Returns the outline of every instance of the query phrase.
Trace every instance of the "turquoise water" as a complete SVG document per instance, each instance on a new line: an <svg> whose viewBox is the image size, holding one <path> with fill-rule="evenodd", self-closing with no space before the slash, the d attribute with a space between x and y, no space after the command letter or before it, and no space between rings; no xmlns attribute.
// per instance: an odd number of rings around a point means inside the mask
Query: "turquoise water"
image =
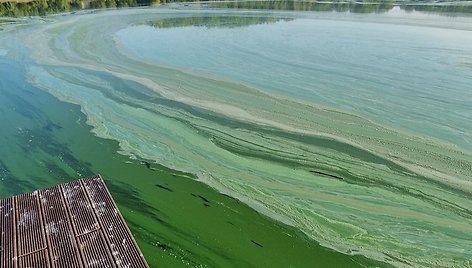
<svg viewBox="0 0 472 268"><path fill-rule="evenodd" d="M304 18L274 23L235 28L221 27L216 29L199 26L162 29L144 25L128 27L116 33L120 44L139 58L190 70L205 71L248 83L285 95L353 111L383 120L393 125L450 142L468 150L472 149L472 95L470 88L472 81L472 36L469 29L464 30L423 26L420 20L402 24L367 21L349 21L349 15L342 14L320 19ZM433 21L444 18L438 15L428 15L424 19ZM372 15L367 18L383 20L389 14ZM416 17L404 13L400 18Z"/></svg>
<svg viewBox="0 0 472 268"><path fill-rule="evenodd" d="M0 48L6 56L24 63L27 81L37 89L45 90L60 100L80 105L95 136L120 142L120 153L133 158L145 158L162 165L195 174L199 180L224 193L235 197L268 216L294 226L322 245L347 254L358 254L399 266L470 266L472 242L472 200L471 110L471 29L470 18L456 18L405 13L398 10L383 14L266 12L219 10L181 10L152 8L101 12L60 17L23 27L6 29L0 39ZM24 59L17 56L18 45L25 48Z"/></svg>
<svg viewBox="0 0 472 268"><path fill-rule="evenodd" d="M32 191L75 179L100 173L105 177L108 186L150 267L226 267L233 266L256 267L311 267L315 258L317 264L332 267L362 267L371 266L390 267L364 257L344 254L319 246L295 229L276 222L260 214L229 196L225 196L194 180L190 174L181 173L140 159L133 160L116 152L118 147L116 142L95 137L85 123L85 115L80 112L80 107L60 101L53 96L29 84L26 75L26 66L35 65L26 58L27 52L22 50L15 37L4 43L16 44L15 56L0 57L0 73L5 74L0 81L0 116L2 124L0 130L0 198ZM117 86L125 84L108 77Z"/></svg>

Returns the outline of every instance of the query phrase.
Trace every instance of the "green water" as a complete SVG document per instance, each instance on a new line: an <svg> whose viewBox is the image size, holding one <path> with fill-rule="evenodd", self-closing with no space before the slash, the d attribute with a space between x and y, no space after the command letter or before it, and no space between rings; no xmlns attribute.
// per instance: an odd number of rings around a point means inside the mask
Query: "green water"
<svg viewBox="0 0 472 268"><path fill-rule="evenodd" d="M64 16L20 26L8 26L0 38L0 54L5 61L1 72L16 73L1 81L6 103L3 115L12 126L5 129L3 172L8 183L3 183L2 193L12 194L88 174L100 173L106 178L149 261L156 264L183 265L282 267L377 265L372 259L398 266L431 267L470 266L472 242L471 180L472 162L470 133L471 97L468 88L472 80L470 69L470 19L409 14L397 9L383 14L317 13L185 9L137 9ZM266 218L289 224L292 228Z"/></svg>
<svg viewBox="0 0 472 268"><path fill-rule="evenodd" d="M258 213L231 197L221 194L194 180L193 175L175 171L165 167L118 154L118 146L115 142L94 137L85 123L86 119L77 106L61 102L47 93L26 83L25 69L16 62L2 57L0 63L2 74L8 72L9 76L2 76L0 83L0 113L2 119L0 161L0 198L50 186L76 178L100 173L104 177L126 220L151 267L312 267L318 265L353 267L362 265L377 266L375 262L359 256L347 256L319 246L295 229L276 222Z"/></svg>

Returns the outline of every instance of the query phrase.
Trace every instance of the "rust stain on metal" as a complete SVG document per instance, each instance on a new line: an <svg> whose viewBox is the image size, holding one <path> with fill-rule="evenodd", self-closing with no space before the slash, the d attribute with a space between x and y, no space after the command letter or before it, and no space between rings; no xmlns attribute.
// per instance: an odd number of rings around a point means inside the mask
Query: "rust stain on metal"
<svg viewBox="0 0 472 268"><path fill-rule="evenodd" d="M0 268L47 267L53 268L84 267L149 268L133 237L104 182L100 175L70 182L53 187L0 200Z"/></svg>

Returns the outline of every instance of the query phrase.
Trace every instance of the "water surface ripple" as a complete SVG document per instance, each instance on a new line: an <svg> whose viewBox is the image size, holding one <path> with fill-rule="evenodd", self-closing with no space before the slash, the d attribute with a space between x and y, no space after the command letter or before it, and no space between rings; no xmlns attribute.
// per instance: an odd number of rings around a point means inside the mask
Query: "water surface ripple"
<svg viewBox="0 0 472 268"><path fill-rule="evenodd" d="M66 16L53 21L6 32L1 39L14 35L23 41L35 63L28 66L29 82L62 100L79 104L97 136L119 141L122 153L151 159L166 166L197 174L199 179L223 192L231 194L271 217L293 225L321 243L342 252L362 254L400 266L471 266L472 230L472 153L472 97L470 89L472 82L472 36L463 21L445 17L413 17L388 14L289 13L148 9L139 9ZM436 27L439 19L447 22L445 27Z"/></svg>

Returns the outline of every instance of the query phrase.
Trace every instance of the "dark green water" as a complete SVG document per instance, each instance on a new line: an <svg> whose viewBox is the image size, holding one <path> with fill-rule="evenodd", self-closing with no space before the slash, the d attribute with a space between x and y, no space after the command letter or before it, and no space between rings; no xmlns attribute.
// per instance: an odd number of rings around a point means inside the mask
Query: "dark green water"
<svg viewBox="0 0 472 268"><path fill-rule="evenodd" d="M455 18L406 12L397 7L386 13L369 13L241 11L229 9L202 9L181 5L174 8L151 8L87 12L54 17L25 19L14 25L4 25L0 41L1 72L2 172L1 197L97 173L104 176L127 221L152 266L261 267L345 267L378 265L364 258L345 255L318 246L315 241L344 254L354 253L398 266L427 267L470 267L471 225L472 162L469 115L470 47L472 25L468 17ZM244 202L260 213L293 225L296 229L274 222L232 198L221 194L196 181L194 175L205 183Z"/></svg>
<svg viewBox="0 0 472 268"><path fill-rule="evenodd" d="M13 61L0 56L0 117L2 124L0 131L1 148L0 153L0 198L58 184L76 178L100 173L104 177L126 220L151 267L176 267L180 266L199 267L338 267L375 266L380 264L359 256L348 256L323 248L292 228L268 219L233 198L223 195L192 179L192 175L182 173L154 164L128 158L117 153L118 147L116 142L96 138L85 123L86 118L78 106L61 102L47 93L32 86L26 82L23 65L31 64L18 58Z"/></svg>

